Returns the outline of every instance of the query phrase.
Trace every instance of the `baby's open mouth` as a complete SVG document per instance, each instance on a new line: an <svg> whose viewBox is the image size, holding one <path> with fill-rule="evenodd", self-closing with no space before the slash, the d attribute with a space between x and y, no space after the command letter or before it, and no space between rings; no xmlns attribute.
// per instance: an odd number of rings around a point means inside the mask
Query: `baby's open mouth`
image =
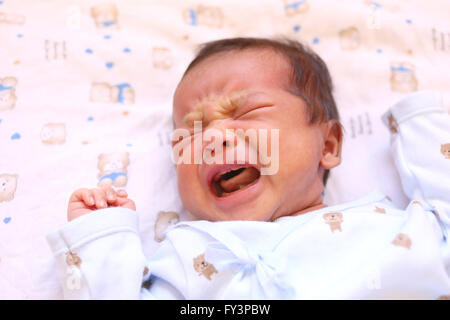
<svg viewBox="0 0 450 320"><path fill-rule="evenodd" d="M216 196L221 197L225 197L235 192L239 191L248 187L256 183L260 176L260 171L254 167L242 167L236 169L230 170L224 173L220 173L214 176L212 183L212 189Z"/></svg>

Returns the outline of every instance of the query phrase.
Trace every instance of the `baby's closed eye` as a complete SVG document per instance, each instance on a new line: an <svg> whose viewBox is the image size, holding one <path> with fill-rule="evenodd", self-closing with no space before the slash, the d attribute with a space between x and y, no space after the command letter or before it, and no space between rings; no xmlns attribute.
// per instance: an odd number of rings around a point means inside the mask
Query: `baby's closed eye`
<svg viewBox="0 0 450 320"><path fill-rule="evenodd" d="M233 118L236 119L240 119L242 120L243 118L256 115L255 113L261 111L265 111L275 107L275 105L271 104L267 105L254 105L246 107L242 107L237 110L236 111Z"/></svg>

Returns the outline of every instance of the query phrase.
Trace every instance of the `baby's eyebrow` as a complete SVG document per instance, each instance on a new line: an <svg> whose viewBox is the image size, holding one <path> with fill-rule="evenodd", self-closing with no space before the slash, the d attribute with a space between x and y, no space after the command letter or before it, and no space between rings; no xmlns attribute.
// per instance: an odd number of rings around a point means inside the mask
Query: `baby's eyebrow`
<svg viewBox="0 0 450 320"><path fill-rule="evenodd" d="M194 110L186 114L183 118L183 123L190 127L194 127L194 122L197 121L203 121L203 112L201 107L196 107Z"/></svg>
<svg viewBox="0 0 450 320"><path fill-rule="evenodd" d="M219 119L223 119L231 117L236 110L243 105L249 96L254 93L252 93L245 90L241 91L235 91L230 94L221 96L215 95L210 95L204 98L195 106L193 110L186 114L183 118L183 122L190 127L194 127L194 121L202 121L203 125L207 125L211 121ZM205 108L209 105L214 104L214 108Z"/></svg>

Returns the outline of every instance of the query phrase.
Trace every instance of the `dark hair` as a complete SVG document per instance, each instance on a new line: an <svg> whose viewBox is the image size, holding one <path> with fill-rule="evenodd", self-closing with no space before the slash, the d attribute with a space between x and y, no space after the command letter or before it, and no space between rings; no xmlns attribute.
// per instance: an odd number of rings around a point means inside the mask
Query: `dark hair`
<svg viewBox="0 0 450 320"><path fill-rule="evenodd" d="M333 88L332 80L325 62L315 53L310 49L299 42L294 40L286 39L246 38L229 38L205 43L199 46L199 50L196 56L191 62L184 73L183 77L194 67L202 61L211 56L218 53L230 51L250 49L271 49L285 57L289 62L291 66L292 72L290 76L293 86L289 90L294 94L300 96L306 103L308 107L307 110L310 124L320 123L335 120L342 132L343 127L340 122L339 115L332 92ZM323 178L323 183L325 187L329 174L328 168L324 173Z"/></svg>

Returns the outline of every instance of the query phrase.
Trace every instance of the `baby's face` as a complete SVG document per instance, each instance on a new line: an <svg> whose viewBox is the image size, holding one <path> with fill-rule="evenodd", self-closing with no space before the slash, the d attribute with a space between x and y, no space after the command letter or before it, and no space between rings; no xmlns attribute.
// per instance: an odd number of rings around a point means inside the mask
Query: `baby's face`
<svg viewBox="0 0 450 320"><path fill-rule="evenodd" d="M246 144L246 163L237 165L236 160L231 164L206 164L204 160L199 164L180 164L176 166L179 192L185 206L196 218L214 221L229 220L244 220L271 221L279 217L291 215L322 203L321 193L323 189L322 176L323 152L326 140L327 124L309 125L306 112L306 104L301 98L288 91L290 84L288 76L291 71L289 64L280 56L268 50L258 51L252 50L236 51L216 54L201 62L188 72L177 88L174 97L173 114L175 129L187 129L193 132L193 121L201 121L203 131L213 129L223 132L228 129L258 132L258 139L262 138L259 129L265 130L269 139L267 147L271 160L279 163L265 164L261 161L262 150L251 145L249 138ZM279 170L274 174L261 175L262 169L271 165ZM236 144L227 142L220 145L224 154ZM249 155L253 152L257 153L259 161L255 164L249 163ZM279 140L273 139L272 129L279 130ZM278 153L278 159L270 154L271 150ZM202 146L205 150L210 142L204 142ZM278 148L273 148L273 144L278 142Z"/></svg>

